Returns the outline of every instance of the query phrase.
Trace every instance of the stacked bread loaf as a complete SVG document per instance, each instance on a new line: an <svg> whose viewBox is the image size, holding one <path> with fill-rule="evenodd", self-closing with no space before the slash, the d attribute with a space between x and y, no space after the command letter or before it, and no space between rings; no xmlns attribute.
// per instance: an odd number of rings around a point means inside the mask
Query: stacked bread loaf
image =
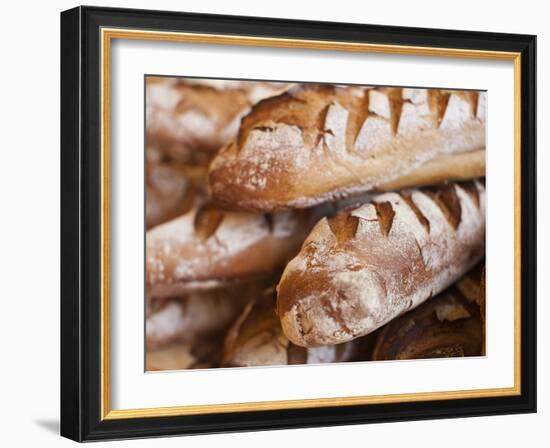
<svg viewBox="0 0 550 448"><path fill-rule="evenodd" d="M147 365L150 370L295 364L481 355L484 349L484 288L479 288L485 248L485 94L481 92L432 89L199 80L147 77L146 268L147 309L146 326Z"/></svg>

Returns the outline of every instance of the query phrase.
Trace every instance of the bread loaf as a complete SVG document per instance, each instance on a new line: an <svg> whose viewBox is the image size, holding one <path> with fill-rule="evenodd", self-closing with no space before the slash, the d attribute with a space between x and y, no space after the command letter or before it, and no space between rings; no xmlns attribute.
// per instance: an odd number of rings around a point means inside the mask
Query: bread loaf
<svg viewBox="0 0 550 448"><path fill-rule="evenodd" d="M295 255L308 232L314 223L314 212L310 210L277 213L272 215L225 211L210 203L192 208L185 214L173 220L149 230L146 236L146 284L149 295L154 298L175 297L197 289L210 289L230 282L248 280L271 275L274 271L283 267L284 263Z"/></svg>
<svg viewBox="0 0 550 448"><path fill-rule="evenodd" d="M284 333L295 344L308 347L341 343L370 333L401 314L412 309L452 284L480 260L485 251L485 188L480 181L445 185L435 189L407 190L376 195L372 201L354 209L340 211L334 218L320 220L305 241L298 255L286 266L278 287L278 311Z"/></svg>
<svg viewBox="0 0 550 448"><path fill-rule="evenodd" d="M246 113L254 103L267 96L279 93L287 87L283 83L265 83L237 81L196 80L148 76L146 80L146 136L148 145L155 146L170 158L181 162L195 164L204 164L208 162L216 150L229 139L235 136L242 115Z"/></svg>
<svg viewBox="0 0 550 448"><path fill-rule="evenodd" d="M465 295L458 287L452 286L435 297L429 300L413 310L393 320L378 331L375 345L372 356L373 360L415 359L451 357L478 356L482 354L483 334L479 308L476 303L477 297ZM466 275L479 286L480 276L478 271ZM464 291L468 293L472 289Z"/></svg>
<svg viewBox="0 0 550 448"><path fill-rule="evenodd" d="M371 190L409 173L437 156L475 151L485 147L485 94L471 91L452 91L433 89L346 87L315 84L301 84L293 87L281 95L261 100L242 120L237 137L218 152L209 169L209 184L215 201L240 209L269 211L288 208L308 207L323 201L332 200Z"/></svg>
<svg viewBox="0 0 550 448"><path fill-rule="evenodd" d="M369 359L374 340L367 338L361 338L339 345L310 348L305 348L294 345L283 334L280 323L275 311L276 296L273 288L249 303L241 315L236 321L226 336L221 367L236 367L295 364L309 364L356 361Z"/></svg>

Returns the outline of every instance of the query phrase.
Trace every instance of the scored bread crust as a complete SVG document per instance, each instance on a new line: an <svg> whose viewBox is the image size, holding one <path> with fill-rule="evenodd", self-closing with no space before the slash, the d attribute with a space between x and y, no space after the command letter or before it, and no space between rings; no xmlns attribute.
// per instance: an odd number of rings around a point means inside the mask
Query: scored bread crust
<svg viewBox="0 0 550 448"><path fill-rule="evenodd" d="M482 258L485 248L485 188L480 181L445 185L435 189L407 190L376 195L373 200L354 209L341 211L333 218L320 220L305 241L299 254L286 266L278 286L278 313L286 336L295 344L306 347L341 343L372 332L400 314L415 307L452 284Z"/></svg>
<svg viewBox="0 0 550 448"><path fill-rule="evenodd" d="M146 77L146 129L147 145L155 146L164 154L177 161L194 164L207 164L215 151L228 140L236 135L241 117L249 111L251 106L263 98L280 93L288 86L283 83L265 83L238 81L195 80L159 77Z"/></svg>
<svg viewBox="0 0 550 448"><path fill-rule="evenodd" d="M210 289L231 282L270 276L277 270L282 268L285 262L294 256L316 219L315 210L303 210L266 214L226 211L209 202L193 207L180 217L147 231L146 240L146 284L149 296L155 298L174 297L196 289Z"/></svg>
<svg viewBox="0 0 550 448"><path fill-rule="evenodd" d="M404 175L439 155L473 151L485 147L485 94L481 92L431 89L352 87L314 84L295 85L280 95L261 100L242 120L237 137L218 151L209 168L209 183L212 195L216 201L235 208L266 211L279 209L308 207L323 201L332 200L367 191Z"/></svg>

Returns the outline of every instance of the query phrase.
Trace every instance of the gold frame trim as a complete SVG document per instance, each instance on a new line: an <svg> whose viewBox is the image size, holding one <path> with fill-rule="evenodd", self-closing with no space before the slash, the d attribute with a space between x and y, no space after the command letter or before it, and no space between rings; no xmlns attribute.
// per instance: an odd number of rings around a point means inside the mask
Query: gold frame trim
<svg viewBox="0 0 550 448"><path fill-rule="evenodd" d="M252 411L294 409L419 401L509 396L521 394L521 323L520 319L521 303L521 144L521 53L508 52L360 43L206 34L148 31L132 29L101 28L101 183L101 308L101 395L100 416L101 420L190 415ZM148 40L225 45L256 46L354 52L364 52L421 56L452 57L476 59L505 60L514 61L514 204L515 216L514 227L515 271L514 315L514 387L502 388L365 396L235 403L210 405L196 405L116 410L110 408L110 289L110 49L112 39Z"/></svg>

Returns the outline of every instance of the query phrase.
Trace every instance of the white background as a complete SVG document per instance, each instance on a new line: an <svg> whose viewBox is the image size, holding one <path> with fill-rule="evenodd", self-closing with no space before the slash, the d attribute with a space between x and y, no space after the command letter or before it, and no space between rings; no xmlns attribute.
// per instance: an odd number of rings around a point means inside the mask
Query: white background
<svg viewBox="0 0 550 448"><path fill-rule="evenodd" d="M4 291L0 337L2 348L0 409L2 426L0 438L5 446L18 446L29 443L51 446L67 446L71 442L58 438L59 346L59 11L77 5L67 1L53 2L11 2L3 7L1 91L0 113L2 118L1 185L3 211L1 223L2 245L1 268ZM106 0L90 4L204 12L434 27L538 34L539 124L538 134L539 208L539 230L548 226L549 208L542 206L550 181L542 168L549 162L543 151L544 123L548 123L548 93L544 81L550 56L544 55L548 12L541 9L535 1L495 2L464 1L443 7L440 2L401 1L366 3L351 0L321 3L288 1L264 2L234 0L230 2L202 0L198 2L155 1L110 2ZM550 239L540 232L539 241L539 413L535 415L511 416L283 431L120 442L109 446L180 446L200 447L223 444L231 446L292 446L306 443L321 446L359 442L379 446L421 443L425 446L463 447L468 444L499 446L519 446L530 442L535 446L544 446L550 437L548 405L550 398L544 377L548 369L547 359L542 357L543 351L548 352L549 332L541 328L541 320L548 321L547 307L543 306L542 297L548 295L546 259L542 253L548 247Z"/></svg>
<svg viewBox="0 0 550 448"><path fill-rule="evenodd" d="M123 409L208 404L396 394L415 392L464 390L513 387L514 235L514 207L513 62L348 53L231 46L208 46L182 43L115 40L111 47L112 193L112 232L114 236L111 254L112 409ZM487 142L488 146L487 197L487 348L488 357L447 360L419 360L406 362L344 363L330 365L228 369L152 373L144 373L144 331L143 224L143 191L143 90L144 75L148 73L195 76L242 77L355 83L449 87L488 90Z"/></svg>

